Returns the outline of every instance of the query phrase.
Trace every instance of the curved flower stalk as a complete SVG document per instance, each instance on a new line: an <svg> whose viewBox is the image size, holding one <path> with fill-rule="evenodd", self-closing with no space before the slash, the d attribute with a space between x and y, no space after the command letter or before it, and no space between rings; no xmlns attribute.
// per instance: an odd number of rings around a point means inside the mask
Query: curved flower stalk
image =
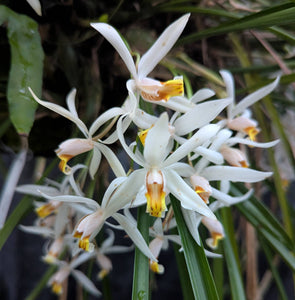
<svg viewBox="0 0 295 300"><path fill-rule="evenodd" d="M256 136L259 132L259 130L257 127L257 121L251 119L251 114L247 107L252 105L264 97L272 92L277 86L281 77L278 77L271 83L261 88L242 99L239 103L235 104L235 94L234 81L232 75L228 71L222 70L220 72L226 85L227 93L229 98L232 98L232 103L228 106L227 115L227 126L231 129L240 132L242 136L249 135L250 140L254 141Z"/></svg>
<svg viewBox="0 0 295 300"><path fill-rule="evenodd" d="M185 182L178 173L179 167L182 173L191 173L191 169L187 164L177 163L191 151L209 139L209 140L219 131L219 126L212 124L203 127L196 133L185 143L178 148L175 152L168 156L171 149L170 136L168 125L168 115L163 113L153 127L148 131L145 143L143 154L137 152L133 153L127 145L122 132L122 116L118 121L117 125L118 129L119 139L124 149L131 158L143 168L135 171L131 174L136 174L138 185L128 178L129 188L136 195L143 185L145 188L145 199L141 199L141 203L147 202L147 212L156 217L162 217L166 209L165 198L169 191L173 194L181 201L181 205L186 208L197 211L202 214L215 219L215 215L211 212L203 201Z"/></svg>
<svg viewBox="0 0 295 300"><path fill-rule="evenodd" d="M190 14L186 14L167 27L165 30L153 45L142 57L136 67L130 53L124 42L117 31L111 26L105 23L91 23L91 26L103 35L112 45L117 51L125 63L133 78L133 83L132 88L134 91L138 90L143 98L148 101L168 101L170 97L181 95L183 94L183 81L181 77L176 78L165 82L161 82L157 80L147 77L147 76L165 56L173 46L182 32L189 18Z"/></svg>
<svg viewBox="0 0 295 300"><path fill-rule="evenodd" d="M125 111L118 107L114 107L98 117L93 123L88 130L86 126L78 116L75 105L76 90L74 89L69 93L66 100L68 108L68 110L59 105L44 101L39 99L29 87L29 89L32 95L37 102L43 106L63 116L76 124L85 137L86 138L77 138L69 139L60 144L59 147L56 151L57 155L61 160L59 166L62 172L67 175L70 174L71 169L67 164L68 161L79 154L93 150L94 152L90 166L90 175L93 177L100 163L101 157L101 153L103 154L109 163L113 171L117 177L121 176L125 176L125 172L116 155L96 137L92 137L100 127L108 121L121 114L125 113Z"/></svg>
<svg viewBox="0 0 295 300"><path fill-rule="evenodd" d="M78 257L74 259L69 263L62 261L56 261L55 264L59 266L58 271L49 279L48 284L52 289L55 294L60 295L63 293L63 284L67 278L71 275L75 278L77 282L79 282L84 288L86 290L91 294L95 296L100 296L102 293L98 290L90 279L80 271L75 269L80 265L88 261L94 257L91 253L83 253Z"/></svg>

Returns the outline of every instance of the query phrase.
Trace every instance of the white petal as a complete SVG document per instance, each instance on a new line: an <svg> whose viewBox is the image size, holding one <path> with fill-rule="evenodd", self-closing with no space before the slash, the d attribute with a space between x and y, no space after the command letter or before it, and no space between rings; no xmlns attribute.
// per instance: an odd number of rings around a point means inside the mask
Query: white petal
<svg viewBox="0 0 295 300"><path fill-rule="evenodd" d="M182 213L186 224L191 234L191 235L198 245L200 246L200 238L198 228L200 224L201 220L203 216L193 211L182 208Z"/></svg>
<svg viewBox="0 0 295 300"><path fill-rule="evenodd" d="M117 177L127 176L126 175L126 173L122 165L117 157L110 148L102 144L98 143L95 142L95 147L96 147L100 150L107 160L112 170L116 176Z"/></svg>
<svg viewBox="0 0 295 300"><path fill-rule="evenodd" d="M168 129L168 113L163 113L155 124L148 132L145 141L144 151L143 154L146 161L150 166L159 166L164 159L167 153L167 148L170 137L170 133Z"/></svg>
<svg viewBox="0 0 295 300"><path fill-rule="evenodd" d="M270 84L263 87L247 96L240 101L233 109L232 113L232 117L236 116L245 111L245 109L252 105L256 102L264 97L273 91L277 86L279 82L280 78L281 77L277 77L275 81L274 81Z"/></svg>
<svg viewBox="0 0 295 300"><path fill-rule="evenodd" d="M215 95L215 92L213 90L206 88L204 88L199 90L192 96L193 97L189 100L193 103L197 103L209 98Z"/></svg>
<svg viewBox="0 0 295 300"><path fill-rule="evenodd" d="M165 235L165 239L166 239L175 243L181 246L182 246L181 237L177 235ZM164 244L162 248L165 249L164 246Z"/></svg>
<svg viewBox="0 0 295 300"><path fill-rule="evenodd" d="M207 257L214 258L221 258L224 257L220 254L209 251L205 249L204 250L205 254Z"/></svg>
<svg viewBox="0 0 295 300"><path fill-rule="evenodd" d="M161 35L153 45L142 57L138 65L138 70L139 80L147 76L164 57L173 46L179 37L183 30L189 18L190 14L186 14L167 27Z"/></svg>
<svg viewBox="0 0 295 300"><path fill-rule="evenodd" d="M86 205L94 210L96 210L100 207L98 203L95 201L89 198L78 196L67 195L57 196L50 196L43 193L41 193L42 196L50 200L54 200L62 202L75 203L80 203Z"/></svg>
<svg viewBox="0 0 295 300"><path fill-rule="evenodd" d="M178 162L180 163L175 163L165 168L168 169L172 169L177 172L180 176L184 177L188 177L192 176L195 172L194 168L188 164L186 163Z"/></svg>
<svg viewBox="0 0 295 300"><path fill-rule="evenodd" d="M235 95L235 91L234 80L232 74L226 70L221 70L220 73L221 74L226 86L227 96L227 98L231 99L231 103L229 105L227 109L227 114L229 119L232 119L232 111L234 103Z"/></svg>
<svg viewBox="0 0 295 300"><path fill-rule="evenodd" d="M171 170L166 170L164 174L167 180L166 185L169 191L180 201L182 206L187 209L195 211L203 215L213 219L217 219L210 209L198 195L193 189L189 187L181 177L175 172Z"/></svg>
<svg viewBox="0 0 295 300"><path fill-rule="evenodd" d="M122 134L126 133L125 132L129 127L132 121L132 118L128 115L126 115L122 122L121 126L122 130ZM115 130L109 137L102 141L100 141L104 143L105 144L112 144L118 140L118 130Z"/></svg>
<svg viewBox="0 0 295 300"><path fill-rule="evenodd" d="M192 109L177 119L174 123L175 129L175 133L178 135L185 135L194 130L208 124L218 116L222 110L232 101L228 99L223 99L219 100L208 101L197 105Z"/></svg>
<svg viewBox="0 0 295 300"><path fill-rule="evenodd" d="M101 161L101 156L102 158L101 152L97 146L94 146L93 151L93 152L89 168L89 173L92 179L93 179L97 171Z"/></svg>
<svg viewBox="0 0 295 300"><path fill-rule="evenodd" d="M126 143L123 134L124 133L122 121L125 116L121 116L118 121L117 124L117 131L118 137L124 149L127 153L130 158L135 162L140 165L143 166L145 165L145 162L139 157L134 154L130 149Z"/></svg>
<svg viewBox="0 0 295 300"><path fill-rule="evenodd" d="M95 252L84 252L81 254L76 258L71 261L70 265L69 265L71 269L73 269L86 262L93 258L96 255Z"/></svg>
<svg viewBox="0 0 295 300"><path fill-rule="evenodd" d="M228 145L234 145L238 143L260 148L269 148L274 146L279 143L280 140L276 140L269 142L263 143L252 141L248 139L244 139L236 137L234 137L227 140L227 142Z"/></svg>
<svg viewBox="0 0 295 300"><path fill-rule="evenodd" d="M30 87L28 88L32 95L35 100L36 101L43 106L63 116L76 124L81 131L82 131L86 138L87 136L88 138L88 130L84 123L77 117L74 115L72 113L61 106L56 104L41 100L37 97L31 89Z"/></svg>
<svg viewBox="0 0 295 300"><path fill-rule="evenodd" d="M158 119L158 118L154 116L147 113L140 109L137 109L133 118L133 121L136 125L137 126L142 129L146 129L150 128L153 124L155 124ZM170 101L169 99L168 103Z"/></svg>
<svg viewBox="0 0 295 300"><path fill-rule="evenodd" d="M113 231L109 229L106 230L109 236L104 240L100 248L100 251L107 248L111 247L113 244L115 239L115 235Z"/></svg>
<svg viewBox="0 0 295 300"><path fill-rule="evenodd" d="M67 94L66 101L69 111L73 114L72 115L78 118L78 116L75 104L75 99L77 90L75 89L76 88L72 89L68 95Z"/></svg>
<svg viewBox="0 0 295 300"><path fill-rule="evenodd" d="M149 258L155 261L157 261L157 260L151 252L141 234L137 228L132 221L131 221L126 217L120 214L117 213L113 215L113 217L124 229L128 235L134 243L140 250L141 252Z"/></svg>
<svg viewBox="0 0 295 300"><path fill-rule="evenodd" d="M134 250L134 245L130 245L132 246L112 246L112 247L107 249L102 252L105 254L119 254L129 252Z"/></svg>
<svg viewBox="0 0 295 300"><path fill-rule="evenodd" d="M201 145L205 142L209 140L215 135L216 135L218 131L220 128L219 126L214 124L210 124L205 126L201 128L188 140L178 148L164 161L163 166L167 166L180 160L197 147Z"/></svg>
<svg viewBox="0 0 295 300"><path fill-rule="evenodd" d="M261 181L268 177L272 175L272 172L263 172L251 169L239 167L225 166L209 166L211 167L207 167L202 173L202 177L203 175L207 180L211 181L212 180L229 180L233 182L256 182Z"/></svg>
<svg viewBox="0 0 295 300"><path fill-rule="evenodd" d="M107 189L104 194L101 204L101 208L103 208L103 209L107 207L109 200L110 202L111 197L116 190L129 178L126 177L121 177L114 179L109 185Z"/></svg>
<svg viewBox="0 0 295 300"><path fill-rule="evenodd" d="M90 25L95 29L98 31L109 41L119 54L123 60L127 67L130 72L135 79L137 78L137 74L134 62L132 57L129 51L124 42L117 31L111 26L105 23L91 23Z"/></svg>
<svg viewBox="0 0 295 300"><path fill-rule="evenodd" d="M158 101L157 104L181 113L185 113L192 109L196 105L191 102L191 101L184 97L178 96L174 96L176 97L171 97L168 102L162 101Z"/></svg>
<svg viewBox="0 0 295 300"><path fill-rule="evenodd" d="M23 231L28 233L40 235L48 237L53 237L54 235L54 233L52 229L46 227L34 226L29 226L19 225L19 228Z"/></svg>
<svg viewBox="0 0 295 300"><path fill-rule="evenodd" d="M68 215L69 213L69 209L68 205L62 205L60 206L59 207L55 218L54 229L55 237L59 237L63 235L64 235L65 230L67 225L69 221Z"/></svg>
<svg viewBox="0 0 295 300"><path fill-rule="evenodd" d="M222 164L224 161L223 157L219 152L209 149L205 147L199 146L193 151L195 152L199 155L197 156L201 155L201 156L209 161L214 163L215 164ZM193 160L198 157L194 155L194 156L191 157L191 160Z"/></svg>
<svg viewBox="0 0 295 300"><path fill-rule="evenodd" d="M241 196L237 197L233 197L214 188L212 188L212 197L223 203L227 206L233 205L246 200L253 194L253 190L252 189L250 190L245 194Z"/></svg>
<svg viewBox="0 0 295 300"><path fill-rule="evenodd" d="M76 279L85 289L86 290L91 294L95 296L100 296L101 294L101 292L96 288L94 284L85 274L78 270L72 270L72 274Z"/></svg>
<svg viewBox="0 0 295 300"><path fill-rule="evenodd" d="M28 194L33 196L42 197L41 192L48 195L53 196L61 195L61 192L54 187L48 186L37 185L31 184L27 184L25 185L21 185L16 188L15 191L26 194Z"/></svg>
<svg viewBox="0 0 295 300"><path fill-rule="evenodd" d="M39 0L27 0L27 1L29 4L33 9L36 13L37 15L42 16L42 12L41 5Z"/></svg>
<svg viewBox="0 0 295 300"><path fill-rule="evenodd" d="M131 174L128 176L127 180L124 181L114 193L111 198L109 202L106 205L106 211L108 215L112 215L115 212L124 207L129 203L132 203L133 200L143 184L144 184L144 179L146 171L144 169L140 169L135 171ZM106 203L107 200L104 200L103 203Z"/></svg>
<svg viewBox="0 0 295 300"><path fill-rule="evenodd" d="M117 107L113 107L105 112L96 119L91 126L89 130L89 135L91 136L95 135L94 134L100 127L111 119L113 118L121 115L124 114L124 110L121 108Z"/></svg>

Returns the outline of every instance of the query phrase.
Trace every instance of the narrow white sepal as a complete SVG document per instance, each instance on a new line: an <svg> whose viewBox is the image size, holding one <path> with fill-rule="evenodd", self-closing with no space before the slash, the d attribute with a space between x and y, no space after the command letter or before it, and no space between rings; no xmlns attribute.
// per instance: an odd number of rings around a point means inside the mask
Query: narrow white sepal
<svg viewBox="0 0 295 300"><path fill-rule="evenodd" d="M27 0L27 1L29 4L33 9L36 13L37 15L42 16L42 12L41 5L39 0Z"/></svg>
<svg viewBox="0 0 295 300"><path fill-rule="evenodd" d="M112 170L116 176L117 177L121 177L126 176L126 173L122 165L117 157L110 148L105 145L95 142L96 147L100 150L107 160Z"/></svg>
<svg viewBox="0 0 295 300"><path fill-rule="evenodd" d="M228 180L234 182L256 182L261 181L272 175L272 172L264 172L246 168L239 167L225 166L211 166L207 168L202 172L202 176L206 178L206 179L210 181L219 180Z"/></svg>
<svg viewBox="0 0 295 300"><path fill-rule="evenodd" d="M192 109L177 119L174 123L175 129L175 133L178 135L185 135L194 130L208 124L215 119L218 114L232 101L228 99L223 99L221 100L214 100L203 103L197 105Z"/></svg>
<svg viewBox="0 0 295 300"><path fill-rule="evenodd" d="M173 46L179 37L188 21L190 14L186 14L180 18L167 27L150 49L142 56L138 65L138 75L139 79L145 78L166 55Z"/></svg>
<svg viewBox="0 0 295 300"><path fill-rule="evenodd" d="M169 191L180 201L182 206L187 209L195 211L203 215L213 219L217 219L213 213L210 209L198 195L191 187L187 185L183 179L173 170L165 170L164 174L167 180L166 184Z"/></svg>
<svg viewBox="0 0 295 300"><path fill-rule="evenodd" d="M116 213L112 216L124 229L130 238L143 254L152 260L157 261L157 260L152 253L146 243L138 229L137 229L136 225L126 217L120 214Z"/></svg>
<svg viewBox="0 0 295 300"><path fill-rule="evenodd" d="M253 194L253 190L252 189L247 192L247 193L241 196L237 197L233 197L214 188L212 188L212 197L213 197L217 200L223 203L224 205L229 206L233 205L246 200Z"/></svg>
<svg viewBox="0 0 295 300"><path fill-rule="evenodd" d="M276 145L280 142L280 140L276 140L269 142L264 143L252 141L248 139L238 138L239 137L234 137L227 140L227 142L228 145L234 145L238 143L260 148L268 148L272 147Z"/></svg>
<svg viewBox="0 0 295 300"><path fill-rule="evenodd" d="M145 141L145 145L143 154L146 162L151 166L159 166L164 159L167 153L166 149L170 138L170 134L168 128L168 113L163 113L152 128L148 132Z"/></svg>
<svg viewBox="0 0 295 300"><path fill-rule="evenodd" d="M232 113L232 117L236 116L244 112L248 107L252 105L256 102L272 92L277 86L280 80L280 77L277 77L272 83L267 85L252 93L244 98L233 108Z"/></svg>
<svg viewBox="0 0 295 300"><path fill-rule="evenodd" d="M100 296L101 294L101 292L96 288L94 284L85 274L78 270L72 270L72 274L75 278L85 289L86 290L90 293L95 296Z"/></svg>
<svg viewBox="0 0 295 300"><path fill-rule="evenodd" d="M69 111L59 105L45 101L42 100L37 97L34 93L30 87L28 87L29 90L36 102L37 102L43 106L63 116L71 121L76 124L83 134L88 138L88 130L86 126L79 118L74 115Z"/></svg>
<svg viewBox="0 0 295 300"><path fill-rule="evenodd" d="M200 246L200 238L198 230L202 217L200 214L196 214L196 212L182 208L182 213L186 224L191 234L191 235L198 245Z"/></svg>

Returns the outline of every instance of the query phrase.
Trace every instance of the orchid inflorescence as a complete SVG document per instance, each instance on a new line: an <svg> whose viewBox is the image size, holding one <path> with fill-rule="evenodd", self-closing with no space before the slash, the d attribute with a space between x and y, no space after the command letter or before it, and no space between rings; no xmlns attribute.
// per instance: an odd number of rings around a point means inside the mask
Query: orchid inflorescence
<svg viewBox="0 0 295 300"><path fill-rule="evenodd" d="M226 97L222 99L211 99L215 94L211 89L205 88L198 91L189 99L184 96L183 78L179 76L165 82L147 77L155 67L166 55L181 34L189 18L188 13L169 26L135 65L131 54L118 32L111 26L105 23L96 23L90 24L111 43L125 63L132 76L126 83L128 95L122 107L113 107L99 116L88 129L78 115L75 104L76 90L71 91L67 98L68 110L56 104L41 100L30 90L35 100L43 106L65 117L77 125L84 137L69 139L60 144L56 153L60 160L59 169L66 175L61 183L50 181L44 185L24 185L17 187L17 191L45 198L46 202L36 202L36 211L39 217L34 226L21 226L24 231L42 235L50 240L43 261L58 266L58 270L48 282L55 293L61 294L64 280L71 274L90 292L95 295L101 294L91 281L80 271L75 268L84 262L95 257L101 269L99 275L100 279L111 271L113 265L106 254L132 251L132 247L114 246L114 232L108 229L109 236L98 248L95 238L104 226L110 226L117 230L124 230L135 245L149 258L151 270L157 273L164 273L164 267L157 262L162 249L167 249L169 240L182 246L180 236L168 233L169 229L177 226L170 201L172 196L180 201L182 213L187 227L195 241L200 245L199 227L201 223L209 230L210 236L206 241L207 246L214 250L224 235L222 223L216 218L215 213L219 208L247 200L251 194L252 190L241 196L235 197L229 195L231 182L251 183L261 181L270 176L272 172L263 172L249 168L249 163L245 149L242 145L265 148L274 146L278 141L262 143L256 141L256 136L259 131L256 121L251 117L250 106L274 90L279 82L278 78L236 103L233 77L228 71L220 70L226 89ZM90 177L94 179L100 164L103 155L115 176L106 189L102 198L96 201L85 196L75 174L88 168ZM146 212L154 218L154 223L150 230L150 242L148 246L137 227L137 222L130 212L131 208L146 205ZM132 162L127 173L115 152L108 146L118 141ZM92 154L89 165L77 165L72 167L68 165L69 160L78 155L91 150ZM140 100L152 103L155 108L154 115L140 108ZM129 145L125 138L127 131L134 132L134 128L138 129L133 141ZM61 260L65 249L70 249L70 259L66 261ZM216 257L221 255L205 249L206 256ZM116 221L119 225L111 224L110 218ZM111 131L116 123L116 129Z"/></svg>

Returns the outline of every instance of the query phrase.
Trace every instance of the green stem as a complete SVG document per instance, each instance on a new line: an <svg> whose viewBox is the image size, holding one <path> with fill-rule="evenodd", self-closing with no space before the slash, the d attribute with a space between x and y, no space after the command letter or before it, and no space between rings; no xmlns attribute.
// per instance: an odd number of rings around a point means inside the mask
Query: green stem
<svg viewBox="0 0 295 300"><path fill-rule="evenodd" d="M181 238L186 264L189 275L192 288L194 296L194 299L207 300L215 300L219 299L216 288L205 252L203 247L198 245L194 240L187 228L183 217L179 201L175 197L171 195L170 197L173 209L177 224L177 227Z"/></svg>
<svg viewBox="0 0 295 300"><path fill-rule="evenodd" d="M149 259L136 247L135 251L134 268L133 281L132 296L132 300L149 300ZM138 208L138 216L137 220L138 228L146 242L148 243L149 235L149 215L145 211L145 207L143 206Z"/></svg>

